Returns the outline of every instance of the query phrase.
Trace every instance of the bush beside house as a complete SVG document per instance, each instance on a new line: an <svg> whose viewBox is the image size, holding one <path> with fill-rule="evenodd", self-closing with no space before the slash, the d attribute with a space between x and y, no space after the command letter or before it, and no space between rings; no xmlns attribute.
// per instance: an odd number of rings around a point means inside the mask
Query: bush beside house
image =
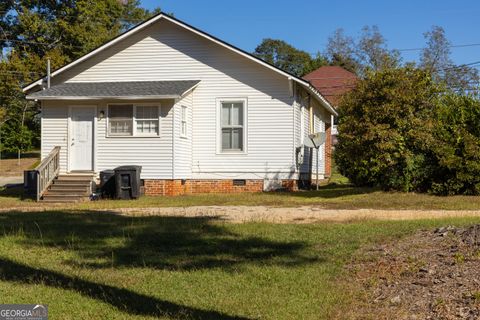
<svg viewBox="0 0 480 320"><path fill-rule="evenodd" d="M339 130L339 142L334 155L340 171L355 184L361 186L376 186L388 190L430 192L436 194L480 194L480 130L478 126L480 118L480 102L477 96L447 92L441 85L433 81L428 72L412 67L396 68L368 74L365 79L359 81L355 89L343 99L340 109Z"/></svg>

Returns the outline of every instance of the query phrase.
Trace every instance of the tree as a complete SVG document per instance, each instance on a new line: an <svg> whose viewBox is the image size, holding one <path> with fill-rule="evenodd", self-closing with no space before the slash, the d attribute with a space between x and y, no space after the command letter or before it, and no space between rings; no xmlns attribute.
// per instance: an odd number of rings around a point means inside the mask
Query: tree
<svg viewBox="0 0 480 320"><path fill-rule="evenodd" d="M28 111L23 112L24 98L21 87L30 82L39 78L45 74L47 58L51 61L53 70L75 59L116 36L120 33L159 11L158 9L152 12L141 8L139 0L108 0L100 1L78 0L57 1L43 0L34 1L26 0L9 0L0 3L0 51L2 55L0 62L0 107L7 120L1 128L6 148L11 148L13 144L30 145L22 142L30 136L31 142L38 141L38 122L35 116L38 112L38 105L31 106ZM9 136L21 132L22 139ZM23 132L30 129L31 135Z"/></svg>
<svg viewBox="0 0 480 320"><path fill-rule="evenodd" d="M432 29L424 34L426 41L426 46L422 51L419 65L430 72L436 81L445 83L447 87L453 90L462 91L477 90L480 78L478 71L474 68L464 65L456 66L451 59L450 41L446 38L445 31L442 27L437 26L433 26Z"/></svg>
<svg viewBox="0 0 480 320"><path fill-rule="evenodd" d="M362 30L361 36L357 39L346 35L343 29L338 29L334 31L333 35L329 37L326 50L326 54L329 60L331 65L338 65L350 71L360 75L365 75L367 70L372 70L376 71L395 67L400 64L400 55L398 51L388 49L386 40L380 32L378 26L365 26Z"/></svg>
<svg viewBox="0 0 480 320"><path fill-rule="evenodd" d="M326 59L319 54L314 58L308 53L295 48L289 44L282 40L274 39L264 39L261 44L257 46L253 54L267 62L279 68L297 76L302 76L322 66L327 64Z"/></svg>
<svg viewBox="0 0 480 320"><path fill-rule="evenodd" d="M341 173L347 177L356 185L377 186L382 188L405 191L418 190L427 190L433 168L430 163L429 144L433 141L432 132L434 113L437 96L441 89L431 78L427 72L409 66L404 68L388 69L374 72L368 71L365 79L359 80L354 90L345 96L339 107L339 140L335 152L335 159Z"/></svg>
<svg viewBox="0 0 480 320"><path fill-rule="evenodd" d="M326 50L326 54L328 58L331 65L337 65L342 67L356 74L359 69L359 62L356 57L355 52L356 52L355 45L356 47L355 40L351 37L345 35L344 29L340 28L334 31L333 35L328 38Z"/></svg>
<svg viewBox="0 0 480 320"><path fill-rule="evenodd" d="M379 30L378 26L375 25L371 27L367 26L363 27L361 36L358 42L357 56L363 68L367 68L371 70L383 70L389 68L394 68L398 66L400 62L400 53L396 50L390 50L388 49L386 40Z"/></svg>
<svg viewBox="0 0 480 320"><path fill-rule="evenodd" d="M426 47L422 51L420 59L420 65L434 74L446 68L450 67L454 64L450 58L451 51L450 48L451 44L445 36L445 32L443 28L438 26L433 26L431 31L424 33L424 37L426 40Z"/></svg>

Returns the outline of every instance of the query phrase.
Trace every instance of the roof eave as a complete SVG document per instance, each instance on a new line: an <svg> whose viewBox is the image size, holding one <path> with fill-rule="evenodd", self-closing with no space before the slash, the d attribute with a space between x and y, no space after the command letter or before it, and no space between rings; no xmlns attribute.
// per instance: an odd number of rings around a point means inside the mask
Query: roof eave
<svg viewBox="0 0 480 320"><path fill-rule="evenodd" d="M48 101L55 100L148 100L171 99L177 99L181 98L184 94L180 95L159 95L137 96L79 96L34 96L30 95L26 96L26 100L50 100ZM187 92L191 90L190 88Z"/></svg>
<svg viewBox="0 0 480 320"><path fill-rule="evenodd" d="M305 86L305 87L309 92L313 94L313 95L325 108L325 109L333 115L336 116L338 116L338 112L336 110L323 96L314 86L309 83L307 84L309 85Z"/></svg>

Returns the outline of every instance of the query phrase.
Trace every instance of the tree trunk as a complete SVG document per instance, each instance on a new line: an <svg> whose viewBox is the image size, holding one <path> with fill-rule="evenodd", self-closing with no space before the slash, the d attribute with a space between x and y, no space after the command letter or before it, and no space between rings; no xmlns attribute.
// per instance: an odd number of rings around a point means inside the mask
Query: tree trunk
<svg viewBox="0 0 480 320"><path fill-rule="evenodd" d="M22 115L21 126L21 132L23 135L23 128L25 119L25 115L29 105L28 101L25 105L23 109ZM20 166L21 158L21 146L19 143L18 154L18 158L17 165ZM23 140L23 137L22 138Z"/></svg>

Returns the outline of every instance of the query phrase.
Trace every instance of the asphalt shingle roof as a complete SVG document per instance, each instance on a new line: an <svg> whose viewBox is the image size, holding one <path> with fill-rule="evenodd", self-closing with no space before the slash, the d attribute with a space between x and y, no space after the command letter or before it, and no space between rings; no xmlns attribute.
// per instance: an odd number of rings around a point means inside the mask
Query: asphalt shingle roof
<svg viewBox="0 0 480 320"><path fill-rule="evenodd" d="M137 97L167 97L172 98L179 97L184 93L199 83L201 80L183 80L179 81L144 81L122 82L92 82L64 83L53 86L47 89L35 92L29 95L28 98L33 99L71 97L111 98L128 97L136 96Z"/></svg>

